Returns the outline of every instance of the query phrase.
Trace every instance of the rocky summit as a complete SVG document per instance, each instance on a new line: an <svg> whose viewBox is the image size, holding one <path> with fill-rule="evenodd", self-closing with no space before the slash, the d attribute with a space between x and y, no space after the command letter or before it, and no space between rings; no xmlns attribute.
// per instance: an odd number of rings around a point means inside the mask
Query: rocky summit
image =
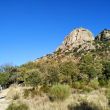
<svg viewBox="0 0 110 110"><path fill-rule="evenodd" d="M90 42L94 40L94 36L93 35L88 29L82 28L78 28L74 29L69 35L67 35L63 43L59 46L57 50L59 49L63 51L67 50L67 49L71 50L79 46L80 45L85 45L85 43Z"/></svg>
<svg viewBox="0 0 110 110"><path fill-rule="evenodd" d="M99 41L110 41L110 30L105 29L98 35L97 35L95 39Z"/></svg>
<svg viewBox="0 0 110 110"><path fill-rule="evenodd" d="M107 43L107 47L105 47L106 45L105 46L105 41L110 41L110 30L105 29L95 37L94 36L91 31L87 30L89 29L81 28L75 28L71 33L66 36L63 42L53 53L49 54L46 55L34 61L40 61L41 63L41 60L45 61L49 60L53 60L52 59L57 61L61 61L68 60L68 58L72 57L72 60L73 58L76 62L76 59L79 59L74 57L74 56L79 55L79 57L85 53L88 52L95 51L99 52L97 51L102 51L102 53L100 54L103 54L103 50L101 49L105 48L103 49L107 50L107 54L110 52L108 52L110 48L109 43L109 42Z"/></svg>

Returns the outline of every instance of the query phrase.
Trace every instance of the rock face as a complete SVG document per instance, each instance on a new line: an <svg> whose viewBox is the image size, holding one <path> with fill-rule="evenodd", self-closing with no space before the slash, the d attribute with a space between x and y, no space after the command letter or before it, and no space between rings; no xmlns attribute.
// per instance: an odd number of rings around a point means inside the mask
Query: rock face
<svg viewBox="0 0 110 110"><path fill-rule="evenodd" d="M104 42L103 44L103 41L110 41L110 30L103 30L98 36L94 37L92 33L87 29L83 28L77 28L75 29L71 32L71 33L67 35L62 44L58 47L56 51L55 50L52 54L48 54L40 58L35 60L35 62L48 62L52 60L54 60L58 62L62 62L67 60L68 61L70 59L76 62L78 62L79 61L81 57L80 56L85 52L90 52L97 51L98 49L99 53L101 49L105 46L106 46ZM109 47L107 44L108 48L106 47L105 47L107 50L107 54L109 54L110 45ZM99 42L95 42L97 41L101 41L101 43ZM79 54L79 58L78 56L76 59L76 55L77 57ZM109 44L109 42L106 43Z"/></svg>
<svg viewBox="0 0 110 110"><path fill-rule="evenodd" d="M57 50L59 49L64 50L68 49L71 50L79 46L80 45L82 45L86 43L86 42L90 42L94 40L94 37L92 33L88 30L84 28L77 28L74 30L67 36L66 37L63 43L62 44Z"/></svg>
<svg viewBox="0 0 110 110"><path fill-rule="evenodd" d="M106 30L104 30L98 35L97 35L95 39L99 41L110 41L110 30L104 29Z"/></svg>

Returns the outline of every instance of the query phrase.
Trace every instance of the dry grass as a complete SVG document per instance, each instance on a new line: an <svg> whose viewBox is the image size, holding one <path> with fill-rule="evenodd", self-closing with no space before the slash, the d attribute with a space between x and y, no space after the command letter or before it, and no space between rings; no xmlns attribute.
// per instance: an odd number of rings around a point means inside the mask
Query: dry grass
<svg viewBox="0 0 110 110"><path fill-rule="evenodd" d="M21 95L22 97L22 92L23 92L21 87L17 85L14 85L10 87L7 93L6 99L9 99L16 100L20 98Z"/></svg>
<svg viewBox="0 0 110 110"><path fill-rule="evenodd" d="M51 102L46 94L44 94L41 96L36 96L32 98L30 97L26 99L24 99L23 94L23 92L21 92L25 89L21 87L11 87L7 95L8 98L12 98L14 94L15 91L15 94L17 90L17 94L18 92L20 96L19 99L13 101L18 101L18 100L22 102L27 104L29 106L30 110L69 110L68 107L68 106L72 104L72 106L75 106L79 104L83 101L85 101L89 103L93 103L98 106L102 108L102 110L108 110L108 101L106 97L104 92L101 90L96 90L89 93L74 93L69 96L70 97L63 101L57 101Z"/></svg>
<svg viewBox="0 0 110 110"><path fill-rule="evenodd" d="M86 94L81 94L75 93L77 94L72 94L69 98L64 101L59 102L61 101L56 102L58 101L54 102L51 102L46 95L45 95L41 97L36 96L35 98L27 100L22 100L29 105L30 109L31 110L68 110L68 105L72 104L73 105L75 106L83 101L86 101L90 103L94 103L97 107L98 106L102 108L102 110L108 110L108 100L107 100L105 95L99 91L93 91L93 92Z"/></svg>

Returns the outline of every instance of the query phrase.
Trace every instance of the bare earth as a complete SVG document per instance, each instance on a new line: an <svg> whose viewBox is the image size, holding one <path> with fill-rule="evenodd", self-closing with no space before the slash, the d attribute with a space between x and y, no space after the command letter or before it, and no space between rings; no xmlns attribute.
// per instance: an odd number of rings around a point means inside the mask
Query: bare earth
<svg viewBox="0 0 110 110"><path fill-rule="evenodd" d="M6 97L8 90L9 89L5 89L4 91L3 89L1 93L0 91L0 110L6 110L6 109L10 103L10 100L7 100Z"/></svg>

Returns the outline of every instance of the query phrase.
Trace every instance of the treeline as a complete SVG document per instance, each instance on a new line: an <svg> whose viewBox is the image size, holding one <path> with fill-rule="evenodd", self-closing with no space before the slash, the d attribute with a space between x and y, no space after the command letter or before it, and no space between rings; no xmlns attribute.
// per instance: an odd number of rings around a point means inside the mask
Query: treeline
<svg viewBox="0 0 110 110"><path fill-rule="evenodd" d="M104 58L104 60L97 56L96 56L91 52L87 52L86 54L82 55L82 56L79 62L75 62L71 60L71 58L67 61L60 62L53 60L42 60L38 62L30 62L26 64L19 66L20 67L8 65L2 66L0 68L0 85L4 86L2 87L7 87L14 83L21 84L25 86L31 86L35 88L39 87L37 86L42 86L43 89L47 88L55 84L67 84L74 88L81 89L89 89L93 88L96 89L100 86L105 86L109 85L110 77L110 61L109 59L105 60Z"/></svg>

